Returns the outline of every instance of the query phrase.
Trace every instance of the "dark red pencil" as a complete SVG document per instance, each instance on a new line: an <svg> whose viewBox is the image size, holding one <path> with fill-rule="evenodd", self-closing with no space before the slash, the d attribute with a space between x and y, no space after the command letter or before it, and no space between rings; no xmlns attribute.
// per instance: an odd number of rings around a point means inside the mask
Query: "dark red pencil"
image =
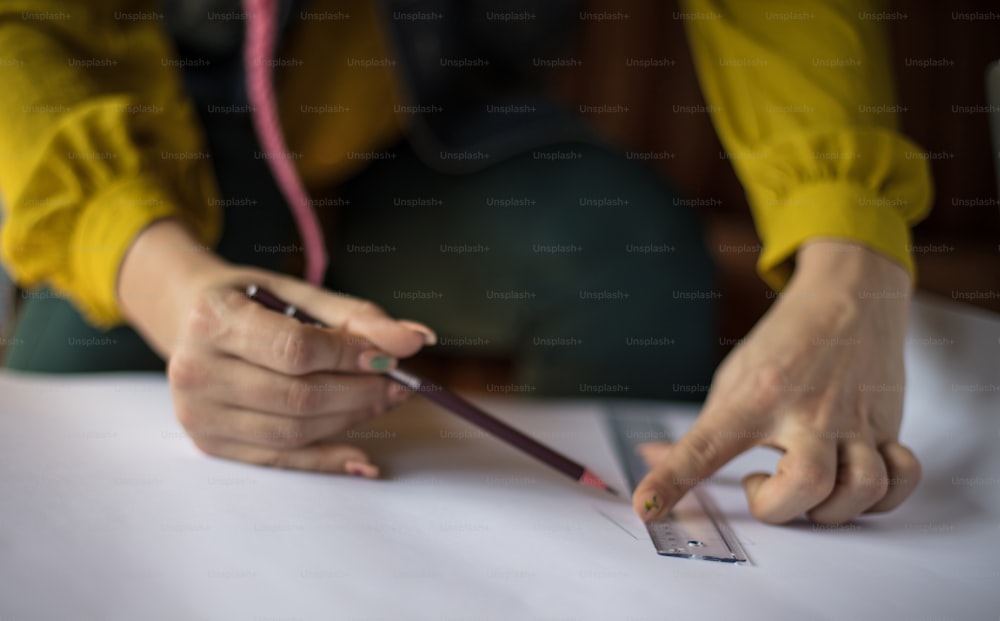
<svg viewBox="0 0 1000 621"><path fill-rule="evenodd" d="M605 483L595 474L587 468L490 415L466 400L437 384L423 379L405 370L397 368L386 372L387 376L480 428L541 461L582 484L619 496L618 492ZM264 306L305 323L323 327L323 323L257 285L250 285L246 291L248 297Z"/></svg>

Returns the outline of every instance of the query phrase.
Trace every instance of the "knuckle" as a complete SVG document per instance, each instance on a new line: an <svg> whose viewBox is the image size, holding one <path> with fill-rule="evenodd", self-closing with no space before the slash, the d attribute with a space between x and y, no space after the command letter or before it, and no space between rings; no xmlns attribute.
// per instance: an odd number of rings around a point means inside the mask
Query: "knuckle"
<svg viewBox="0 0 1000 621"><path fill-rule="evenodd" d="M779 402L786 388L787 382L787 372L777 364L767 364L760 367L754 375L753 382L749 396L751 404L757 410L770 408Z"/></svg>
<svg viewBox="0 0 1000 621"><path fill-rule="evenodd" d="M369 300L358 300L353 313L352 314L358 317L378 317L385 316L385 314L381 307Z"/></svg>
<svg viewBox="0 0 1000 621"><path fill-rule="evenodd" d="M198 387L204 381L205 369L199 357L182 349L169 359L167 370L168 383L176 390L181 391L188 391Z"/></svg>
<svg viewBox="0 0 1000 621"><path fill-rule="evenodd" d="M848 468L845 478L845 483L853 496L862 501L868 501L872 503L884 497L889 489L889 478L885 472L875 472L858 468Z"/></svg>
<svg viewBox="0 0 1000 621"><path fill-rule="evenodd" d="M372 404L371 411L373 415L380 415L386 412L390 409L390 402L387 381L381 380L373 382L369 390L371 397Z"/></svg>
<svg viewBox="0 0 1000 621"><path fill-rule="evenodd" d="M378 376L364 375L352 378L350 382L339 384L337 406L338 410L359 410L370 411L377 407L384 398L388 381Z"/></svg>
<svg viewBox="0 0 1000 621"><path fill-rule="evenodd" d="M757 520L765 524L778 525L782 523L779 517L777 517L771 509L752 503L751 502L749 509L752 516Z"/></svg>
<svg viewBox="0 0 1000 621"><path fill-rule="evenodd" d="M708 433L696 427L687 432L678 446L682 453L683 457L694 470L699 473L706 473L718 463L720 452L719 443Z"/></svg>
<svg viewBox="0 0 1000 621"><path fill-rule="evenodd" d="M352 358L352 352L351 341L357 337L352 337L348 334L339 331L335 333L335 337L329 341L329 345L334 361L335 368L345 370L354 370L357 366L356 360Z"/></svg>
<svg viewBox="0 0 1000 621"><path fill-rule="evenodd" d="M300 374L308 371L315 356L315 347L305 328L301 326L292 325L276 339L276 357L288 372L295 374Z"/></svg>
<svg viewBox="0 0 1000 621"><path fill-rule="evenodd" d="M317 413L321 404L321 395L319 391L315 390L312 384L307 381L301 380L292 380L287 387L285 398L285 403L286 409L289 413L301 415L305 415Z"/></svg>
<svg viewBox="0 0 1000 621"><path fill-rule="evenodd" d="M185 326L187 334L191 337L200 342L212 340L216 335L221 326L218 302L211 293L207 293L197 298L188 314Z"/></svg>
<svg viewBox="0 0 1000 621"><path fill-rule="evenodd" d="M769 506L765 506L757 503L751 503L750 510L752 516L759 521L763 523L777 526L785 524L791 519L787 516L785 512L778 508Z"/></svg>
<svg viewBox="0 0 1000 621"><path fill-rule="evenodd" d="M788 471L790 485L798 495L816 500L821 500L827 497L833 489L835 482L835 472L828 466L814 462L803 462Z"/></svg>
<svg viewBox="0 0 1000 621"><path fill-rule="evenodd" d="M286 450L291 450L303 447L308 443L305 427L302 421L293 421L293 422L268 432L267 440L269 445L276 448Z"/></svg>
<svg viewBox="0 0 1000 621"><path fill-rule="evenodd" d="M906 481L912 481L913 487L919 482L922 477L922 467L919 461L912 452L905 448L897 453L895 467L897 471L894 475Z"/></svg>
<svg viewBox="0 0 1000 621"><path fill-rule="evenodd" d="M389 381L381 378L370 378L370 380L365 382L363 389L367 406L364 410L371 418L379 416L389 410L391 406L389 395Z"/></svg>

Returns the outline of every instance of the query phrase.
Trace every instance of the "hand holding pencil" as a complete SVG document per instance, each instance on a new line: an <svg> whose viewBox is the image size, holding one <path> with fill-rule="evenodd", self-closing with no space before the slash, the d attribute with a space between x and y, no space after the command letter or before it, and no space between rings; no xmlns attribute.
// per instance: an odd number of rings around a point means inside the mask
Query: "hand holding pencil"
<svg viewBox="0 0 1000 621"><path fill-rule="evenodd" d="M131 321L168 361L168 376L177 418L199 448L210 455L263 465L375 477L379 471L364 452L353 446L331 443L329 438L406 400L409 391L382 374L435 339L433 331L417 323L393 320L371 302L325 291L297 279L257 269L234 267L205 252L184 252L185 245L196 248L196 243L177 222L166 220L149 227L134 245L122 273L123 305ZM292 321L248 299L243 290L249 282L258 282L286 299L302 305L336 328L328 330ZM141 278L147 273L161 273L158 279Z"/></svg>
<svg viewBox="0 0 1000 621"><path fill-rule="evenodd" d="M399 358L409 357L437 339L433 331L418 322L392 319L371 302L330 292L286 276L255 269L231 266L207 253L193 252L198 246L179 223L167 219L149 227L134 244L121 275L123 306L133 324L169 362L168 375L178 420L201 450L211 455L263 465L377 477L379 469L356 447L329 443L331 437L404 401L412 389L582 484L614 493L599 477L581 465L489 415L458 396L397 368ZM165 277L153 282L138 276L157 265Z"/></svg>
<svg viewBox="0 0 1000 621"><path fill-rule="evenodd" d="M386 369L386 375L400 384L426 397L431 401L560 472L583 485L604 491L617 496L617 492L587 468L490 415L459 396L411 373L398 368ZM265 307L296 319L303 323L323 327L324 324L304 311L289 304L258 285L250 285L247 289L247 296Z"/></svg>

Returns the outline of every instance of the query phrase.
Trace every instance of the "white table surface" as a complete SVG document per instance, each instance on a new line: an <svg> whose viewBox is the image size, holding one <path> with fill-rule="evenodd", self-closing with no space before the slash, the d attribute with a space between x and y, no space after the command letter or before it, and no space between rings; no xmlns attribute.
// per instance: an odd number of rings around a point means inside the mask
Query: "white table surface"
<svg viewBox="0 0 1000 621"><path fill-rule="evenodd" d="M765 526L750 519L737 481L744 472L774 463L775 455L758 449L729 464L708 486L755 563L747 567L657 556L628 504L582 489L471 427L418 401L366 428L372 438L352 438L372 452L389 476L383 482L266 469L205 457L193 447L174 419L165 380L154 376L46 377L0 374L0 621L140 619L282 621L339 620L526 620L722 618L735 619L904 619L926 621L1000 618L1000 318L940 300L924 298L915 303L907 349L908 381L903 440L918 452L926 478L911 500L897 511L834 529ZM603 407L597 402L504 401L483 400L495 413L570 454L619 486L624 479L602 425ZM690 423L691 408L649 403L679 428Z"/></svg>

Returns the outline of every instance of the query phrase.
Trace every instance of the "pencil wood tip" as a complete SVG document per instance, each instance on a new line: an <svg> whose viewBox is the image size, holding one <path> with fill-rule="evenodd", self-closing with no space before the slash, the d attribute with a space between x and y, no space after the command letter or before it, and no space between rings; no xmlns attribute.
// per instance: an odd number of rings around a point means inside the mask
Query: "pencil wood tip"
<svg viewBox="0 0 1000 621"><path fill-rule="evenodd" d="M599 477L590 470L585 470L578 480L581 484L611 493L612 495L619 496L618 492L606 483Z"/></svg>

